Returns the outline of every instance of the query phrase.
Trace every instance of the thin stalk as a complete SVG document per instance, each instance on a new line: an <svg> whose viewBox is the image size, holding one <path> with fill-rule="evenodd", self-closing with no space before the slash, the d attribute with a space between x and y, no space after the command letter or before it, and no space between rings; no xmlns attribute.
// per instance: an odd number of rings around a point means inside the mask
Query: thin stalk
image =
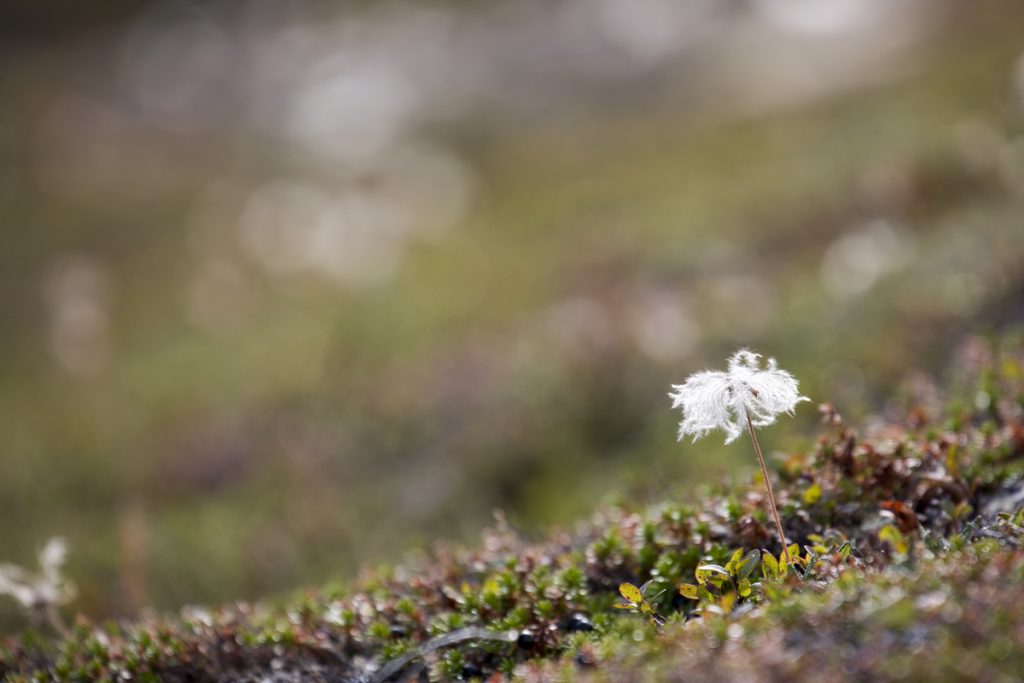
<svg viewBox="0 0 1024 683"><path fill-rule="evenodd" d="M70 636L70 632L62 617L56 605L52 603L46 603L40 610L43 617L60 636L66 639Z"/></svg>
<svg viewBox="0 0 1024 683"><path fill-rule="evenodd" d="M783 529L777 507L772 485L761 448L758 441L749 413L747 411L746 416L747 427L755 449L767 491L771 510L779 537L783 548L783 553L788 567L792 567L792 562L789 554L787 541L784 535Z"/></svg>

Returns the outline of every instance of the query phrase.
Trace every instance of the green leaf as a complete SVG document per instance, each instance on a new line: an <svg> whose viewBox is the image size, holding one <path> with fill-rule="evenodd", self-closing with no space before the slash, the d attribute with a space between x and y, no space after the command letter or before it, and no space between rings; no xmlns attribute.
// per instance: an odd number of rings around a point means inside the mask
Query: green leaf
<svg viewBox="0 0 1024 683"><path fill-rule="evenodd" d="M906 540L903 534L893 525L886 525L879 530L878 534L879 540L889 544L894 551L903 555L907 554L909 548Z"/></svg>
<svg viewBox="0 0 1024 683"><path fill-rule="evenodd" d="M738 564L742 557L742 549L737 549L733 554L725 566L726 569L730 576L734 576L737 574Z"/></svg>
<svg viewBox="0 0 1024 683"><path fill-rule="evenodd" d="M779 563L772 554L768 552L763 552L761 558L762 573L765 579L775 579L780 576Z"/></svg>
<svg viewBox="0 0 1024 683"><path fill-rule="evenodd" d="M720 565L710 563L697 566L695 573L696 579L700 585L706 585L709 581L714 585L719 586L725 581L731 579L730 574L725 568Z"/></svg>
<svg viewBox="0 0 1024 683"><path fill-rule="evenodd" d="M702 571L711 572L722 575L726 577L730 576L728 570L724 567L720 565L712 563L705 563L697 566L697 571Z"/></svg>
<svg viewBox="0 0 1024 683"><path fill-rule="evenodd" d="M739 594L743 597L749 597L752 591L751 582L746 578L740 578L738 585L738 590Z"/></svg>
<svg viewBox="0 0 1024 683"><path fill-rule="evenodd" d="M950 475L955 478L959 476L958 444L954 443L949 446L946 456L946 468Z"/></svg>
<svg viewBox="0 0 1024 683"><path fill-rule="evenodd" d="M784 576L788 574L791 566L806 566L806 560L800 554L799 547L795 544L791 544L785 551L780 553L778 560L780 576Z"/></svg>
<svg viewBox="0 0 1024 683"><path fill-rule="evenodd" d="M800 549L798 545L794 543L790 545L787 549L790 556L791 561L795 563L801 562L802 558L801 559Z"/></svg>
<svg viewBox="0 0 1024 683"><path fill-rule="evenodd" d="M482 593L485 597L490 596L499 596L501 589L499 584L495 577L489 577L485 582L482 588Z"/></svg>
<svg viewBox="0 0 1024 683"><path fill-rule="evenodd" d="M739 564L737 575L742 579L750 576L760 563L761 552L757 550L754 550L745 555Z"/></svg>
<svg viewBox="0 0 1024 683"><path fill-rule="evenodd" d="M683 583L678 586L679 593L684 597L688 599L697 600L699 595L699 587L692 584Z"/></svg>
<svg viewBox="0 0 1024 683"><path fill-rule="evenodd" d="M804 548L806 552L806 557L804 561L805 573L807 573L816 566L820 559L819 553L815 549L814 547L805 545Z"/></svg>
<svg viewBox="0 0 1024 683"><path fill-rule="evenodd" d="M621 583L619 587L619 592L621 596L635 605L641 604L644 600L643 596L639 588L630 583Z"/></svg>
<svg viewBox="0 0 1024 683"><path fill-rule="evenodd" d="M816 482L806 489L803 494L803 502L807 505L813 505L819 501L822 495L822 489L819 483Z"/></svg>

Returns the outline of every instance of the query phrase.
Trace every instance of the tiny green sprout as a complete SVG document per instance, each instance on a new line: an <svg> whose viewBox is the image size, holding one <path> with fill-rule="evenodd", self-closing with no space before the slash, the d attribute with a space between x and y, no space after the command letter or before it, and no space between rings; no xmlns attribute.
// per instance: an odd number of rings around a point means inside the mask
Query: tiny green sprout
<svg viewBox="0 0 1024 683"><path fill-rule="evenodd" d="M645 590L650 584L650 582L645 583L641 588L627 582L619 584L619 593L629 604L617 603L613 606L618 609L626 609L637 612L649 618L650 622L657 626L662 626L665 622L664 618L659 615L644 595Z"/></svg>

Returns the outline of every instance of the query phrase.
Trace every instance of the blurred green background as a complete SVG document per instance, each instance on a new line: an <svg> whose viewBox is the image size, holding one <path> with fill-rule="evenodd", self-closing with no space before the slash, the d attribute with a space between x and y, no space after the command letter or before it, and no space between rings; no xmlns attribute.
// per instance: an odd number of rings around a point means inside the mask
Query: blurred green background
<svg viewBox="0 0 1024 683"><path fill-rule="evenodd" d="M96 619L197 602L250 599L352 574L361 563L394 560L431 539L468 540L501 508L527 533L572 520L608 498L654 499L679 494L699 482L753 472L749 449L717 438L677 445L669 386L746 344L775 356L801 380L803 392L857 419L909 390L906 377L940 368L964 334L1010 326L1024 319L1024 4L1009 1L759 0L726 3L626 0L334 3L264 2L11 2L0 12L0 559L29 565L47 536L67 536L80 597L73 607ZM817 417L805 406L796 417L764 432L766 449L801 448ZM0 628L21 624L7 600L0 604Z"/></svg>

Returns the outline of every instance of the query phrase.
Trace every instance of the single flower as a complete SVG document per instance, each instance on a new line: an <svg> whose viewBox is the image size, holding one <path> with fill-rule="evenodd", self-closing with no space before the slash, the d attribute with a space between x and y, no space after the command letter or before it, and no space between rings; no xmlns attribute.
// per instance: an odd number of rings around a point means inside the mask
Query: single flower
<svg viewBox="0 0 1024 683"><path fill-rule="evenodd" d="M760 355L744 348L739 350L729 359L727 371L704 371L693 374L682 385L674 385L669 395L673 401L673 408L682 408L683 418L679 427L678 439L692 434L695 441L717 428L725 430L727 444L735 440L746 427L751 438L760 467L786 565L791 566L792 562L765 460L756 436L755 428L773 424L780 413L792 413L797 404L810 399L799 395L797 380L789 373L778 368L774 358L769 358L765 368L761 368Z"/></svg>
<svg viewBox="0 0 1024 683"><path fill-rule="evenodd" d="M61 568L66 560L67 548L66 542L60 538L51 538L39 554L40 573L34 573L15 565L9 564L0 564L0 595L9 595L27 610L44 610L70 601L75 595L74 585L61 575Z"/></svg>
<svg viewBox="0 0 1024 683"><path fill-rule="evenodd" d="M704 371L693 374L682 385L673 385L673 390L669 395L673 401L673 408L682 409L683 418L679 426L678 439L691 435L695 441L717 428L725 431L727 444L737 439L747 426L748 417L754 428L772 425L780 413L792 413L797 403L810 400L798 394L798 382L789 372L779 369L774 358L768 358L765 368L761 368L760 355L744 348L735 352L728 362L728 371Z"/></svg>

